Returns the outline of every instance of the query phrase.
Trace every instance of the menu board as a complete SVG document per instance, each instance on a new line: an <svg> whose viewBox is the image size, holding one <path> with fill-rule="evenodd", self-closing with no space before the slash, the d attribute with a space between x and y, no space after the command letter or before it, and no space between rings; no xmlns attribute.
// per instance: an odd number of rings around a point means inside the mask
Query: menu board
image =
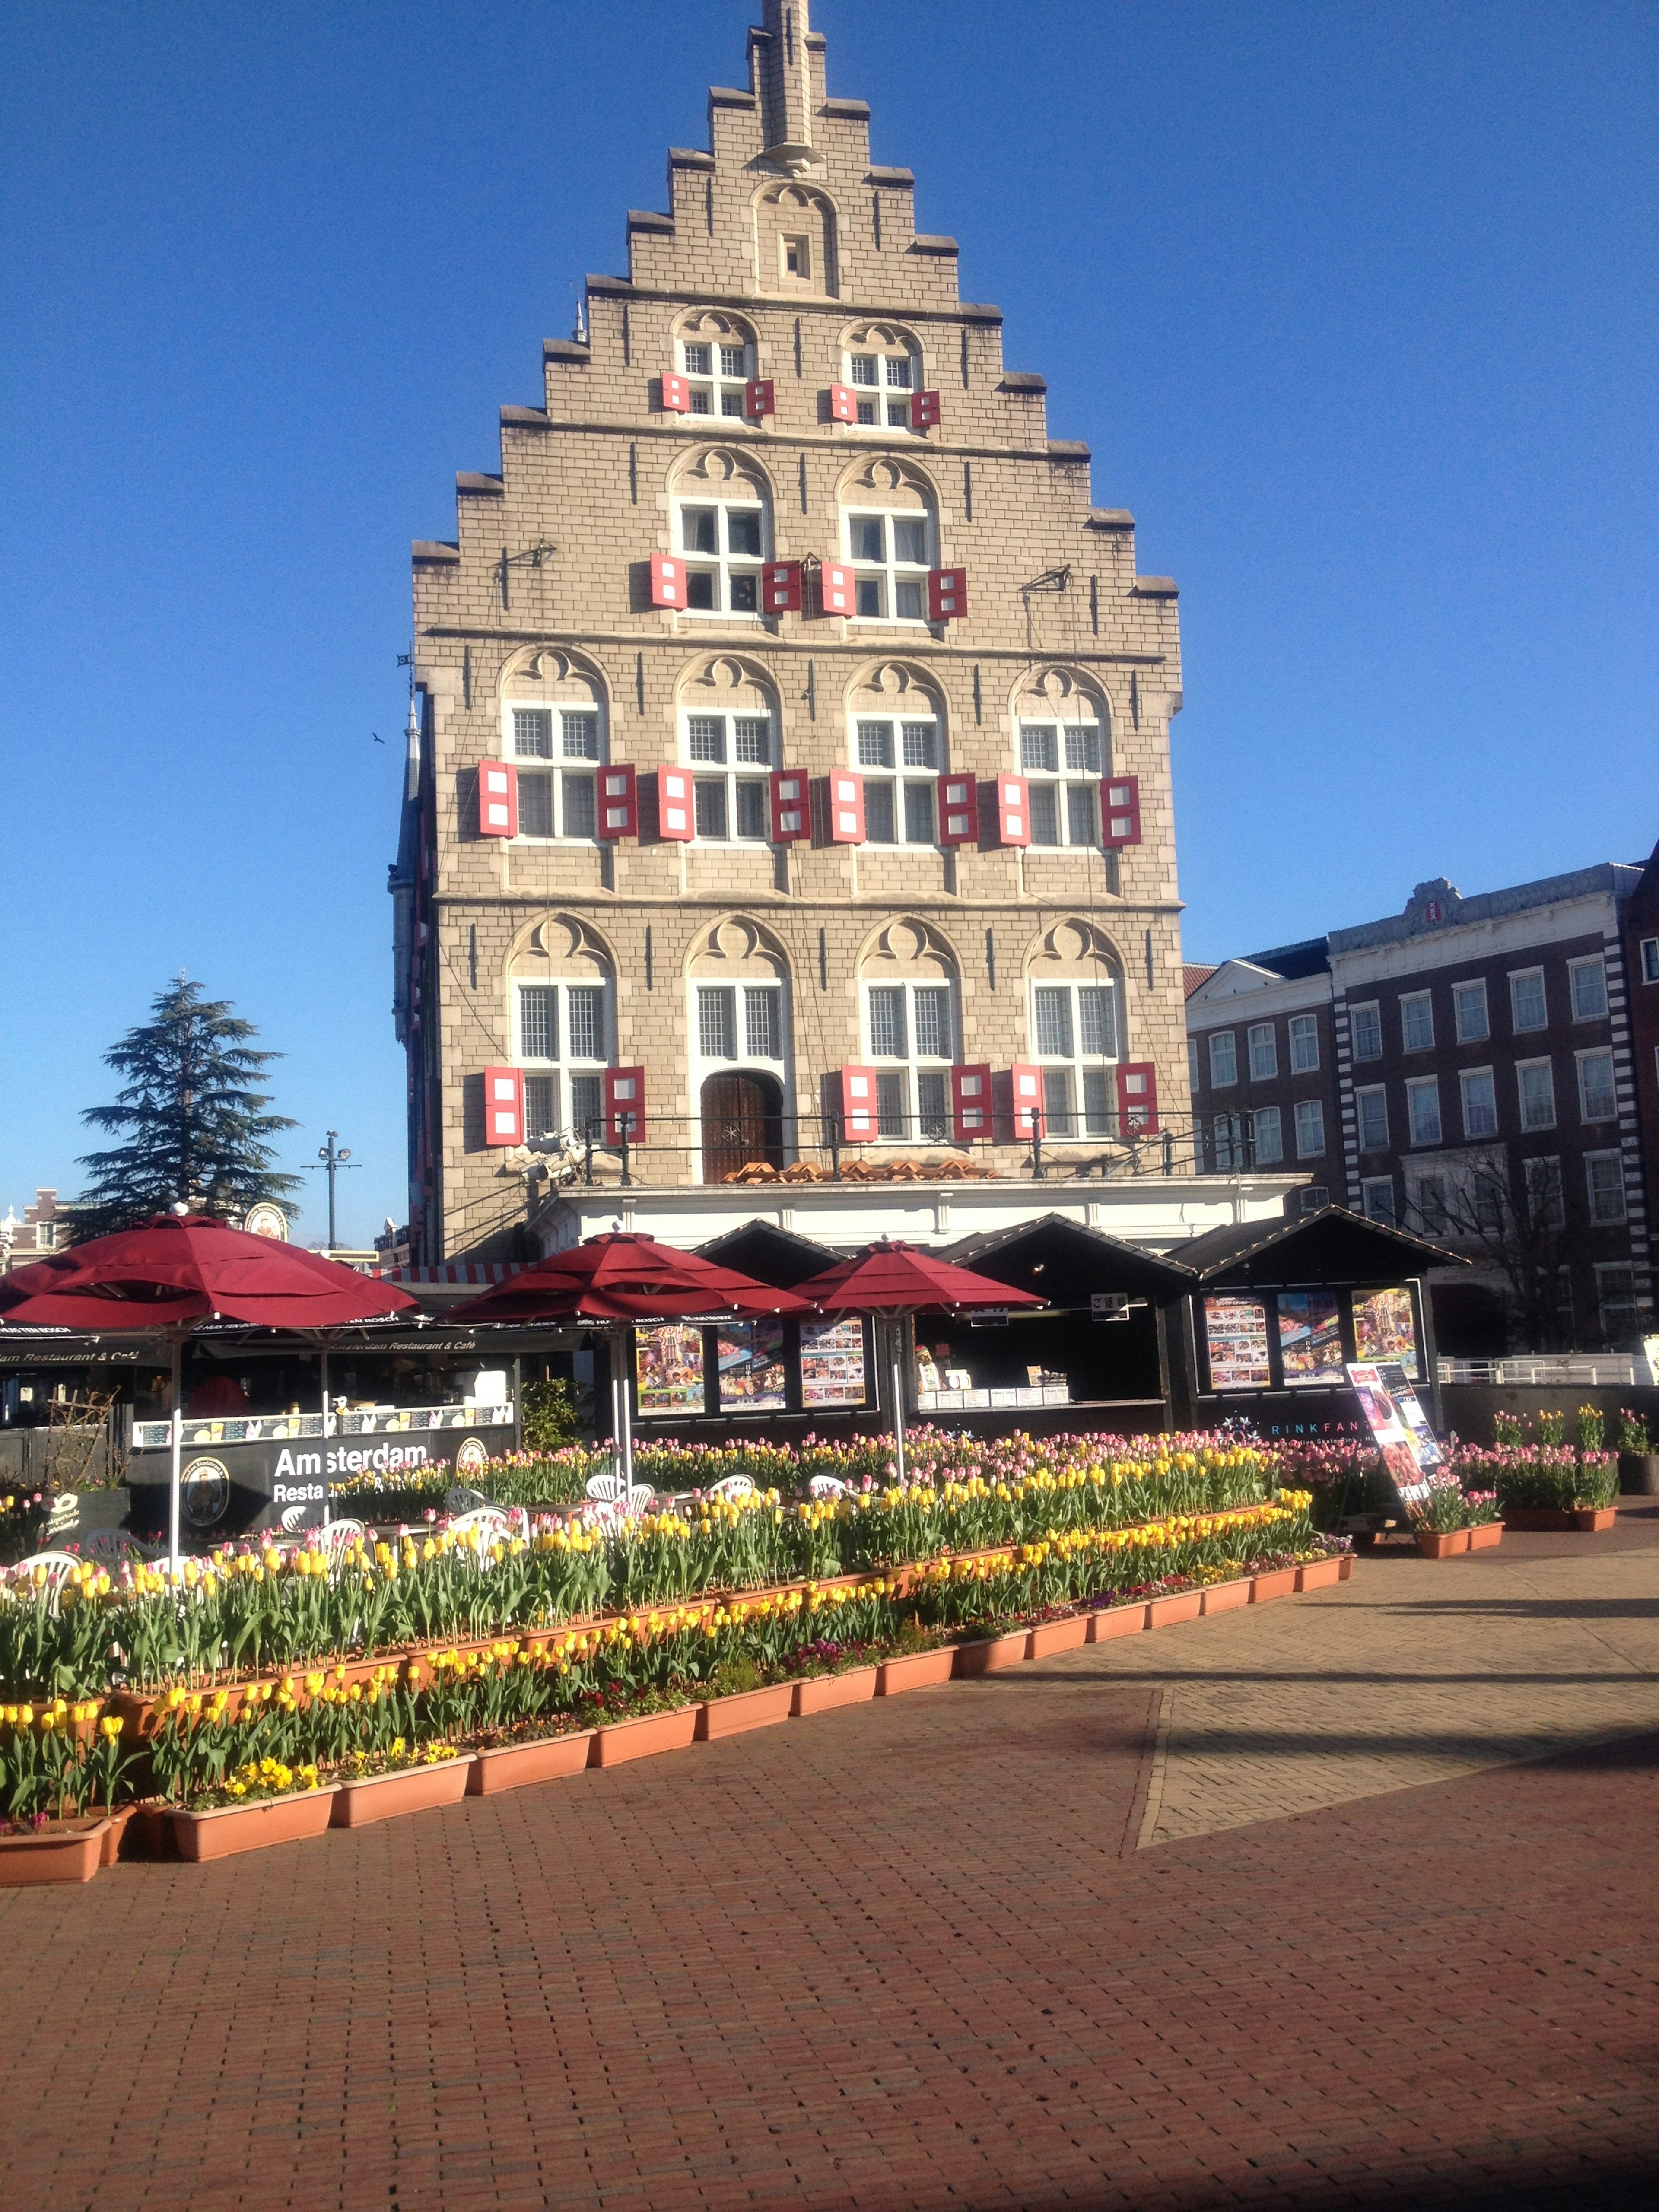
<svg viewBox="0 0 1659 2212"><path fill-rule="evenodd" d="M666 1324L637 1331L637 1406L641 1416L700 1412L704 1411L703 1340L701 1326Z"/></svg>
<svg viewBox="0 0 1659 2212"><path fill-rule="evenodd" d="M1350 1364L1346 1369L1388 1474L1403 1505L1408 1505L1426 1495L1428 1468L1440 1462L1441 1452L1429 1432L1421 1409L1396 1365L1392 1373L1400 1378L1394 1385L1376 1363ZM1410 1414L1407 1418L1405 1401L1409 1401ZM1426 1439L1428 1454L1421 1448Z"/></svg>
<svg viewBox="0 0 1659 2212"><path fill-rule="evenodd" d="M807 1408L865 1403L867 1395L863 1323L860 1319L838 1322L802 1322L800 1336L800 1359L803 1407Z"/></svg>
<svg viewBox="0 0 1659 2212"><path fill-rule="evenodd" d="M1339 1300L1334 1291L1316 1290L1279 1291L1276 1300L1282 1376L1286 1387L1327 1384L1341 1380L1344 1364Z"/></svg>
<svg viewBox="0 0 1659 2212"><path fill-rule="evenodd" d="M781 1319L767 1318L751 1321L721 1323L716 1336L720 1401L722 1411L783 1411L787 1407L784 1326Z"/></svg>
<svg viewBox="0 0 1659 2212"><path fill-rule="evenodd" d="M1206 1296L1204 1302L1206 1339L1212 1390L1266 1388L1271 1384L1267 1310L1263 1299L1246 1294L1223 1292Z"/></svg>
<svg viewBox="0 0 1659 2212"><path fill-rule="evenodd" d="M1402 1286L1353 1295L1352 1310L1356 1346L1359 1361L1369 1364L1398 1363L1409 1380L1420 1380L1411 1292Z"/></svg>

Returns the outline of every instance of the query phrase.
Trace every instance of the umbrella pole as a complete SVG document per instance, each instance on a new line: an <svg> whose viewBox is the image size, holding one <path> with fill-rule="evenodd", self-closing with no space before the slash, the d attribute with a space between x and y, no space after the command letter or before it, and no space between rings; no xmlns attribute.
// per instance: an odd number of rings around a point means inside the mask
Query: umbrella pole
<svg viewBox="0 0 1659 2212"><path fill-rule="evenodd" d="M172 1344L172 1399L170 1431L171 1456L169 1492L169 1553L171 1571L175 1577L180 1571L181 1450L182 1431L181 1383L182 1380L182 1338L175 1332Z"/></svg>
<svg viewBox="0 0 1659 2212"><path fill-rule="evenodd" d="M633 1456L629 1368L634 1349L633 1329L629 1323L618 1324L617 1337L617 1357L616 1361L618 1417L619 1468L624 1485L624 1504L629 1502L633 1483Z"/></svg>
<svg viewBox="0 0 1659 2212"><path fill-rule="evenodd" d="M324 1498L322 1519L325 1527L331 1519L328 1475L328 1460L327 1442L330 1433L329 1352L326 1338L319 1340L320 1391L323 1448L322 1453Z"/></svg>
<svg viewBox="0 0 1659 2212"><path fill-rule="evenodd" d="M902 1321L892 1321L889 1322L893 1425L897 1480L901 1486L907 1480L904 1447L904 1420L902 1368L904 1341Z"/></svg>

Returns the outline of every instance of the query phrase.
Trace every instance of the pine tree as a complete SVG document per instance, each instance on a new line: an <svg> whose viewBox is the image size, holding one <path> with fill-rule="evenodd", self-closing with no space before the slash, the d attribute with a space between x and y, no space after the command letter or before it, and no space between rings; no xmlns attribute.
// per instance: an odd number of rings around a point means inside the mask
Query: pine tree
<svg viewBox="0 0 1659 2212"><path fill-rule="evenodd" d="M106 1063L127 1079L113 1104L85 1109L82 1119L100 1130L125 1135L125 1142L80 1159L91 1181L70 1212L77 1239L98 1235L149 1218L182 1200L193 1211L237 1218L258 1200L280 1200L299 1188L299 1177L275 1171L276 1155L265 1139L297 1125L292 1120L264 1112L270 1096L256 1087L276 1054L251 1048L258 1030L234 1014L229 1001L204 1001L201 985L181 975L153 1000L151 1021L131 1030L105 1055Z"/></svg>

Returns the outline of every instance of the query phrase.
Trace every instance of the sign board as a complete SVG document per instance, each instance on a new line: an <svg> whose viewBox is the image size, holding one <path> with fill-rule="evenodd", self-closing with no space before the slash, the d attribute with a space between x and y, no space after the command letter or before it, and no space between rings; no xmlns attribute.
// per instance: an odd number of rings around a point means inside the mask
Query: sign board
<svg viewBox="0 0 1659 2212"><path fill-rule="evenodd" d="M257 1202L246 1214L242 1225L245 1232L273 1240L288 1242L289 1231L288 1218L283 1209L272 1200Z"/></svg>
<svg viewBox="0 0 1659 2212"><path fill-rule="evenodd" d="M1091 1293L1091 1319L1099 1322L1127 1322L1129 1316L1130 1301L1127 1293L1112 1291L1097 1291Z"/></svg>
<svg viewBox="0 0 1659 2212"><path fill-rule="evenodd" d="M1396 1364L1349 1363L1346 1373L1402 1509L1426 1497L1429 1474L1443 1463L1443 1455L1402 1367Z"/></svg>
<svg viewBox="0 0 1659 2212"><path fill-rule="evenodd" d="M987 1307L970 1313L969 1328L974 1328L1007 1327L1009 1318L1008 1309L999 1307Z"/></svg>

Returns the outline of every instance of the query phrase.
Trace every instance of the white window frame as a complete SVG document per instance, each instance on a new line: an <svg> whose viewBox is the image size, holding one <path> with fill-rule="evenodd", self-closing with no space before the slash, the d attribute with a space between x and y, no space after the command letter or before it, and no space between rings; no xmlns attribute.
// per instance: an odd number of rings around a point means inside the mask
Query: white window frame
<svg viewBox="0 0 1659 2212"><path fill-rule="evenodd" d="M945 772L945 727L938 715L855 714L849 718L849 762L863 776L866 848L937 849L939 829L939 780ZM871 835L872 788L884 782L890 791L894 834L890 842ZM910 787L927 789L930 832L925 839L908 836L909 809L906 790ZM924 749L932 750L932 766L911 757ZM876 757L881 746L885 748L885 758Z"/></svg>
<svg viewBox="0 0 1659 2212"><path fill-rule="evenodd" d="M1441 1145L1443 1140L1443 1121L1441 1109L1437 1074L1407 1079L1405 1085L1408 1143L1414 1149ZM1419 1134L1419 1121L1422 1117L1422 1102L1431 1102L1434 1134Z"/></svg>
<svg viewBox="0 0 1659 2212"><path fill-rule="evenodd" d="M842 556L854 571L854 621L914 630L927 628L927 577L936 564L937 542L933 514L928 507L889 507L854 503L841 509ZM855 525L874 521L881 523L883 556L879 561L854 554ZM921 525L923 556L920 562L897 559L896 523ZM901 586L915 586L917 613L896 614ZM873 584L878 589L877 611L865 611L866 587Z"/></svg>
<svg viewBox="0 0 1659 2212"><path fill-rule="evenodd" d="M1019 716L1015 746L1017 772L1026 779L1032 804L1031 843L1034 849L1099 849L1102 835L1102 781L1106 769L1105 728L1100 719ZM1038 793L1053 793L1054 836L1037 836ZM1085 835L1073 835L1080 817Z"/></svg>
<svg viewBox="0 0 1659 2212"><path fill-rule="evenodd" d="M1490 1036L1490 1011L1486 978L1480 977L1454 983L1451 988L1455 1041L1460 1043L1471 1043L1486 1041ZM1465 1025L1465 1002L1472 1003L1478 994L1479 1028Z"/></svg>
<svg viewBox="0 0 1659 2212"><path fill-rule="evenodd" d="M1512 1032L1516 1035L1534 1035L1547 1030L1549 1026L1547 987L1545 972L1540 965L1523 969L1509 971L1507 978L1510 994ZM1536 979L1542 1018L1524 1024L1521 1021L1517 986L1529 984Z"/></svg>
<svg viewBox="0 0 1659 2212"><path fill-rule="evenodd" d="M586 705L541 702L518 699L503 701L502 759L514 767L520 781L520 842L538 844L556 843L598 844L598 777L609 759L607 716L598 702ZM552 835L526 832L523 826L525 780L544 773L550 778L554 820ZM594 828L587 831L567 830L567 781L586 784ZM520 714L548 715L548 751L520 750L524 741L515 718ZM593 750L571 750L592 744ZM595 726L591 731L582 726L590 721Z"/></svg>
<svg viewBox="0 0 1659 2212"><path fill-rule="evenodd" d="M555 1133L568 1132L580 1144L585 1133L573 1095L574 1083L580 1079L596 1082L592 1120L604 1119L604 1073L612 1062L615 1037L615 1009L611 982L555 977L544 980L514 978L512 994L514 1064L528 1079L550 1076L553 1084ZM556 1049L550 1054L526 1050L524 996L531 990L556 993ZM599 1056L574 1054L569 1048L573 1032L569 995L572 991L598 992ZM548 1133L530 1128L527 1084L525 1134L528 1139Z"/></svg>
<svg viewBox="0 0 1659 2212"><path fill-rule="evenodd" d="M1572 1020L1576 1024L1607 1019L1608 1005L1605 958L1601 954L1572 959L1567 963L1568 991ZM1579 979L1594 975L1601 1004L1592 1011L1582 1011L1579 1003Z"/></svg>
<svg viewBox="0 0 1659 2212"><path fill-rule="evenodd" d="M889 436L896 432L914 435L913 404L916 393L923 388L921 356L908 343L847 346L842 356L842 385L854 392L858 412L856 426Z"/></svg>
<svg viewBox="0 0 1659 2212"><path fill-rule="evenodd" d="M1398 1226L1398 1210L1395 1201L1395 1187L1393 1176L1383 1177L1368 1177L1362 1180L1361 1210L1364 1218L1369 1220L1379 1221L1390 1227ZM1376 1194L1386 1192L1386 1203L1382 1210L1377 1210Z"/></svg>
<svg viewBox="0 0 1659 2212"><path fill-rule="evenodd" d="M684 707L679 716L680 758L692 775L696 842L755 849L769 845L771 835L770 772L778 763L776 720L770 714L730 711L714 714ZM723 793L726 829L723 836L704 830L696 787L719 784ZM758 835L739 834L738 788L740 783L759 790L761 829ZM753 752L757 742L754 732L738 726L764 723L764 759L738 760L739 748ZM718 742L719 757L712 757L710 747ZM717 734L706 726L719 725Z"/></svg>
<svg viewBox="0 0 1659 2212"><path fill-rule="evenodd" d="M1448 1179L1441 1164L1435 1163L1435 1171L1407 1175L1407 1210L1420 1234L1443 1238L1452 1234L1449 1219L1450 1199ZM1431 1199L1425 1199L1425 1194L1431 1190L1437 1194Z"/></svg>
<svg viewBox="0 0 1659 2212"><path fill-rule="evenodd" d="M700 620L760 624L762 618L761 570L771 555L771 519L769 501L758 489L741 497L701 497L677 494L671 505L671 535L676 556L683 561L686 581L685 614ZM760 552L731 550L732 516L759 515ZM694 549L686 543L688 519L693 514L714 514L716 546L713 552ZM696 580L712 575L714 605L704 607L691 604L690 594ZM733 584L741 581L744 597L751 585L755 605L734 608L731 603Z"/></svg>
<svg viewBox="0 0 1659 2212"><path fill-rule="evenodd" d="M734 345L716 337L707 340L683 336L678 342L680 373L686 379L691 402L690 414L700 419L748 422L745 386L757 375L755 346L746 340ZM736 352L742 362L741 371L727 365L726 356ZM707 368L692 366L700 354L708 356Z"/></svg>
<svg viewBox="0 0 1659 2212"><path fill-rule="evenodd" d="M1275 1024L1268 1022L1249 1025L1246 1035L1249 1078L1251 1083L1277 1080L1279 1072Z"/></svg>
<svg viewBox="0 0 1659 2212"><path fill-rule="evenodd" d="M1659 984L1659 936L1641 939L1639 942L1640 981L1645 985Z"/></svg>
<svg viewBox="0 0 1659 2212"><path fill-rule="evenodd" d="M1303 1214L1314 1213L1330 1204L1328 1187L1310 1184L1303 1188L1298 1194L1299 1202L1298 1210Z"/></svg>
<svg viewBox="0 0 1659 2212"><path fill-rule="evenodd" d="M1617 1328L1632 1328L1643 1310L1635 1267L1631 1262L1605 1262L1595 1264L1598 1324L1602 1334L1611 1337ZM1616 1298L1609 1297L1607 1285L1612 1279L1620 1279L1627 1294ZM1609 1315L1616 1310L1619 1317L1616 1324L1610 1322Z"/></svg>
<svg viewBox="0 0 1659 2212"><path fill-rule="evenodd" d="M1586 1126L1604 1127L1618 1120L1617 1070L1611 1048L1602 1047L1577 1051L1574 1055L1577 1072L1580 1120ZM1607 1093L1608 1107L1607 1112L1592 1114L1589 1109L1585 1080L1586 1064L1604 1061L1609 1073Z"/></svg>
<svg viewBox="0 0 1659 2212"><path fill-rule="evenodd" d="M1354 1062L1370 1062L1382 1060L1383 1042L1380 1002L1375 1000L1351 1006L1349 1009L1351 1053ZM1360 1050L1360 1029L1362 1018L1369 1018L1366 1025L1375 1039L1374 1049Z"/></svg>
<svg viewBox="0 0 1659 2212"><path fill-rule="evenodd" d="M1230 1030L1210 1031L1207 1041L1209 1078L1209 1087L1212 1090L1235 1088L1237 1083L1237 1041L1235 1032ZM1224 1046L1225 1049L1228 1073L1224 1073L1218 1071L1218 1048Z"/></svg>
<svg viewBox="0 0 1659 2212"><path fill-rule="evenodd" d="M1190 1092L1195 1097L1200 1087L1200 1059L1197 1037L1189 1035L1187 1040L1188 1064Z"/></svg>
<svg viewBox="0 0 1659 2212"><path fill-rule="evenodd" d="M1559 1155L1527 1155L1522 1159L1522 1182L1528 1214L1538 1228L1559 1231L1565 1226L1565 1199L1561 1158Z"/></svg>
<svg viewBox="0 0 1659 2212"><path fill-rule="evenodd" d="M1593 1226L1622 1226L1629 1219L1623 1154L1615 1149L1584 1152L1583 1158L1588 1218ZM1609 1172L1602 1186L1601 1197L1616 1200L1617 1211L1598 1210L1597 1168Z"/></svg>
<svg viewBox="0 0 1659 2212"><path fill-rule="evenodd" d="M1553 1060L1547 1055L1516 1062L1517 1106L1521 1128L1523 1133L1535 1133L1554 1129L1557 1125L1557 1109L1554 1089ZM1541 1072L1545 1077L1547 1093L1547 1115L1534 1118L1528 1099L1526 1078Z"/></svg>
<svg viewBox="0 0 1659 2212"><path fill-rule="evenodd" d="M1354 1092L1356 1113L1356 1139L1360 1153L1382 1152L1390 1149L1386 1085L1381 1084L1357 1088ZM1379 1142L1367 1142L1367 1109L1375 1109L1381 1135Z"/></svg>
<svg viewBox="0 0 1659 2212"><path fill-rule="evenodd" d="M878 1140L912 1145L953 1142L950 1069L955 1062L960 1022L954 980L927 982L864 978L860 987L860 1012L866 1062L876 1072L878 1095ZM898 990L903 994L904 1054L880 1054L876 1052L871 994L878 990ZM942 1054L923 1054L917 1050L916 994L920 991L942 991L947 1035ZM902 1129L881 1127L890 1118L882 1079L898 1076Z"/></svg>
<svg viewBox="0 0 1659 2212"><path fill-rule="evenodd" d="M1255 1165L1259 1169L1279 1165L1284 1162L1283 1120L1280 1106L1274 1104L1255 1109L1252 1113L1252 1135ZM1267 1133L1267 1142L1264 1146L1264 1129Z"/></svg>
<svg viewBox="0 0 1659 2212"><path fill-rule="evenodd" d="M1464 1136L1468 1140L1477 1140L1496 1137L1498 1133L1498 1111L1494 1068L1488 1066L1459 1071L1460 1107ZM1483 1128L1474 1127L1471 1121L1470 1085L1483 1079L1487 1088L1491 1127Z"/></svg>
<svg viewBox="0 0 1659 2212"><path fill-rule="evenodd" d="M1295 1101L1293 1111L1297 1158L1303 1159L1325 1157L1327 1144L1323 1100L1315 1098ZM1316 1128L1317 1143L1308 1143L1305 1138Z"/></svg>
<svg viewBox="0 0 1659 2212"><path fill-rule="evenodd" d="M1431 1050L1435 1043L1435 1029L1431 992L1425 990L1402 994L1399 1000L1401 1045L1402 1052L1417 1053ZM1422 1011L1426 1012L1427 1036L1414 1042L1411 1036L1408 1008L1413 1013Z"/></svg>
<svg viewBox="0 0 1659 2212"><path fill-rule="evenodd" d="M1317 1017L1312 1013L1289 1016L1287 1031L1291 1074L1317 1072L1321 1066L1320 1047ZM1310 1048L1310 1056L1302 1056L1307 1048Z"/></svg>
<svg viewBox="0 0 1659 2212"><path fill-rule="evenodd" d="M1122 1057L1123 1011L1115 977L1105 976L1050 983L1032 980L1026 1013L1032 1060L1044 1071L1044 1135L1054 1139L1109 1138L1117 1135L1116 1067ZM1044 1049L1038 1013L1038 990L1064 994L1064 1037L1062 1049ZM1109 1049L1091 1053L1085 1048L1085 1005L1081 993L1103 992L1103 1005L1090 1013L1090 1023Z"/></svg>
<svg viewBox="0 0 1659 2212"><path fill-rule="evenodd" d="M787 1091L786 1073L789 1058L789 1009L783 981L720 982L706 975L688 978L688 1046L693 1097L700 1098L702 1084L712 1073L750 1072L769 1075ZM710 1053L703 1042L703 1006L705 994L723 994L727 1002L732 1049L728 1053ZM756 1002L770 1001L765 1018L770 1027L776 1051L769 1056L756 1047Z"/></svg>

